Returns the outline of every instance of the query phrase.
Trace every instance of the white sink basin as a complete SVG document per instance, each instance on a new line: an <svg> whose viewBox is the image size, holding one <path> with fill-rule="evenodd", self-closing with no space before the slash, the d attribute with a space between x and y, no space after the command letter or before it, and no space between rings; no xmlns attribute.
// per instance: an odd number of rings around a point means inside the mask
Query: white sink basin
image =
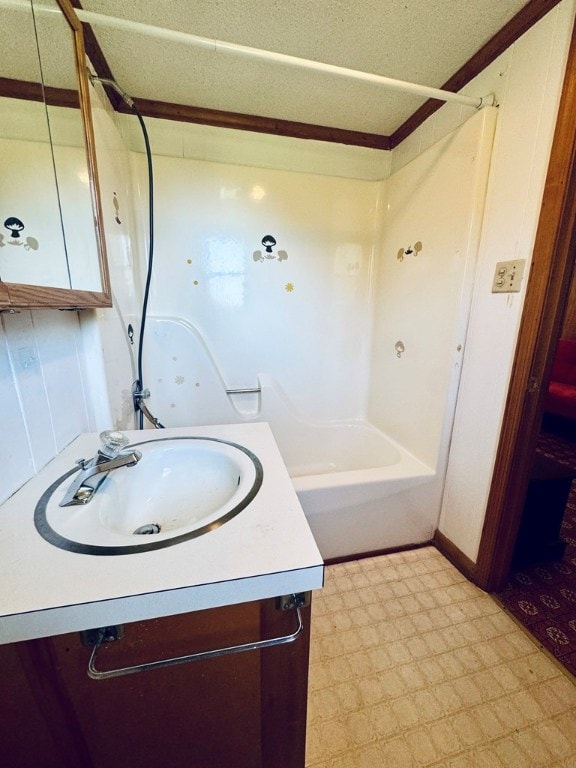
<svg viewBox="0 0 576 768"><path fill-rule="evenodd" d="M155 438L133 444L143 455L137 465L116 469L110 472L89 503L77 506L58 506L74 477L74 471L61 477L49 487L38 502L35 513L36 528L44 538L54 545L70 551L100 555L119 555L171 546L214 530L233 518L254 499L262 483L262 466L257 457L242 445L214 438L196 437Z"/></svg>

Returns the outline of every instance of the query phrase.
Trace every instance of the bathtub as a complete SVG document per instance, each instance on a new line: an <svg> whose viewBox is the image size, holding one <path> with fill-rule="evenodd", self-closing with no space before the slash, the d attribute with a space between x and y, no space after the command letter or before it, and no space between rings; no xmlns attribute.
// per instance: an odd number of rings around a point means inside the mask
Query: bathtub
<svg viewBox="0 0 576 768"><path fill-rule="evenodd" d="M278 382L268 374L258 374L256 394L227 395L225 385L210 352L196 329L181 319L153 317L149 319L151 353L148 358L157 368L146 377L155 384L149 404L152 411L168 427L267 421L270 425L300 501L323 557L330 559L430 542L436 528L440 505L441 484L436 472L367 421L316 421L298 413ZM186 350L186 354L180 353L177 361L173 349Z"/></svg>
<svg viewBox="0 0 576 768"><path fill-rule="evenodd" d="M296 433L290 437L285 425L280 426L270 419L270 424L301 504L324 560L406 546L430 541L436 527L437 509L432 500L437 482L436 473L369 423L360 421L323 424L300 422L292 424Z"/></svg>

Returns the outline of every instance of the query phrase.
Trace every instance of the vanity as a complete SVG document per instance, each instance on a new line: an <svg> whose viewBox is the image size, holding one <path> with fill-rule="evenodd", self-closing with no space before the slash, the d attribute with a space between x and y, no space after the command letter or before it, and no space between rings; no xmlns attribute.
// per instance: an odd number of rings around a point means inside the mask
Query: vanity
<svg viewBox="0 0 576 768"><path fill-rule="evenodd" d="M11 766L132 767L303 768L304 762L311 591L323 585L323 563L267 424L256 424L126 432L132 444L141 443L142 459L134 466L123 466L111 471L88 504L61 508L76 516L102 516L107 496L119 507L114 486L127 488L153 472L148 449L206 445L208 452L232 445L257 458L261 470L237 481L240 495L253 494L243 507L234 496L223 516L216 512L192 524L180 518L174 533L143 535L120 532L131 547L130 535L138 541L128 553L81 551L52 541L41 532L39 502L51 487L49 504L63 497L76 473L64 478L79 457L92 457L98 444L98 435L82 435L0 508L3 535L0 539L0 658L4 675L0 712L4 726L3 754ZM164 465L160 470L173 485L183 481ZM116 518L103 517L105 528L118 529ZM185 468L194 489L194 460ZM106 533L100 533L99 549L107 550ZM194 534L203 524L208 529L200 535ZM170 505L176 507L172 487Z"/></svg>
<svg viewBox="0 0 576 768"><path fill-rule="evenodd" d="M126 432L135 454L98 456L98 435L81 435L0 507L0 578L1 760L12 768L304 768L311 592L323 585L323 562L267 424ZM112 304L97 164L82 27L69 0L1 2L3 18L0 36L6 54L0 74L0 148L4 182L0 203L0 313L40 308L67 310L108 307Z"/></svg>

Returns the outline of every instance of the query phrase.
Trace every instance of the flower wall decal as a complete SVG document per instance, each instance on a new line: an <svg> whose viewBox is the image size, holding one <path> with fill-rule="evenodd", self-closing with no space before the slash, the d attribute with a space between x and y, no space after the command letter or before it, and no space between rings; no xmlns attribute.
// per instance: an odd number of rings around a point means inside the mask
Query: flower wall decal
<svg viewBox="0 0 576 768"><path fill-rule="evenodd" d="M36 238L29 236L24 239L20 237L21 234L25 228L24 223L16 217L10 216L4 220L4 226L10 233L10 239L6 240L4 235L0 234L0 247L3 247L7 245L18 246L23 246L25 250L38 250L39 246L39 242Z"/></svg>
<svg viewBox="0 0 576 768"><path fill-rule="evenodd" d="M421 241L417 241L413 245L409 245L407 249L400 248L397 254L397 259L401 262L404 260L405 256L409 256L412 255L416 256L423 250L423 246Z"/></svg>
<svg viewBox="0 0 576 768"><path fill-rule="evenodd" d="M267 260L271 260L286 261L288 258L288 253L284 250L278 250L275 254L273 250L277 243L276 239L271 235L266 235L262 238L261 243L264 247L264 252L260 250L254 251L252 255L255 262L263 262Z"/></svg>

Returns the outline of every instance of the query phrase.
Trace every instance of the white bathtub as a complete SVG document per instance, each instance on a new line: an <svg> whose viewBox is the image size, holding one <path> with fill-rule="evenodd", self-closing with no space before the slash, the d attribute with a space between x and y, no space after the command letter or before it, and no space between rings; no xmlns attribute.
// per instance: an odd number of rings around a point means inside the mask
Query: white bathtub
<svg viewBox="0 0 576 768"><path fill-rule="evenodd" d="M438 484L436 472L390 439L370 423L363 421L312 421L297 414L279 386L271 377L261 374L259 380L261 391L258 418L269 422L300 501L323 557L329 559L411 545L430 541L435 531L439 505L434 502Z"/></svg>
<svg viewBox="0 0 576 768"><path fill-rule="evenodd" d="M401 447L395 444L373 426L364 422L332 423L328 425L315 425L298 422L293 441L283 429L276 429L272 420L271 425L298 496L323 557L328 559L427 542L432 538L436 525L437 509L432 499L436 484L436 473Z"/></svg>
<svg viewBox="0 0 576 768"><path fill-rule="evenodd" d="M440 503L441 485L436 472L370 424L363 421L315 421L304 417L296 411L279 384L267 374L258 374L259 394L228 395L215 363L198 332L184 321L173 318L151 318L150 359L164 375L148 376L154 383L150 407L166 426L179 426L257 421L267 421L271 427L322 555L327 559L406 546L430 541L436 528ZM173 349L186 350L187 354L181 353L176 367ZM188 390L177 382L191 382ZM192 382L201 382L202 386L195 387ZM178 407L169 408L170 402Z"/></svg>

